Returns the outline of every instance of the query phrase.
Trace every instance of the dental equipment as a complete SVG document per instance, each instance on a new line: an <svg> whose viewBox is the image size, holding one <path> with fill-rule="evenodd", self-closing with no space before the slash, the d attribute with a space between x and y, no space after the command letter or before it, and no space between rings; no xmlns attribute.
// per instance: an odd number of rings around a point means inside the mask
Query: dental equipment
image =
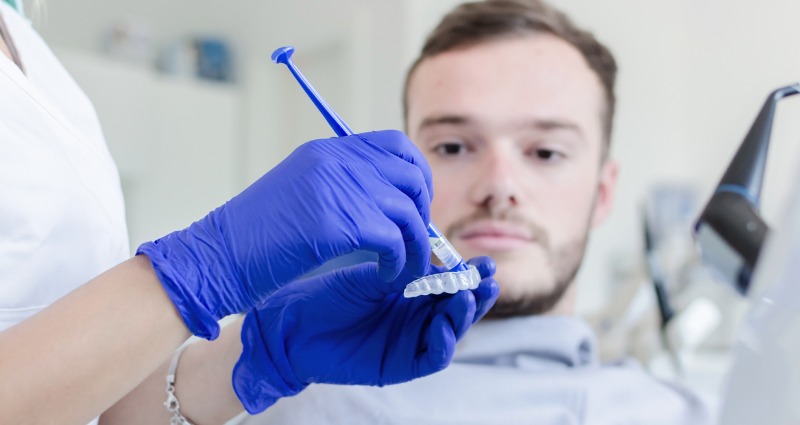
<svg viewBox="0 0 800 425"><path fill-rule="evenodd" d="M475 266L467 266L463 259L435 225L431 222L428 227L429 242L433 253L444 265L448 272L440 273L422 277L408 284L405 289L404 296L408 298L424 295L445 293L455 293L460 290L476 288L480 282L480 276ZM355 134L315 90L295 65L291 58L295 49L290 46L277 48L270 56L274 63L286 65L297 81L338 136L345 136Z"/></svg>
<svg viewBox="0 0 800 425"><path fill-rule="evenodd" d="M665 274L660 264L657 256L655 242L649 214L645 210L644 217L644 238L647 269L653 285L659 313L660 316L659 331L661 342L671 362L676 374L681 375L684 371L676 349L668 336L667 329L675 314L674 310L670 302L669 295L667 291L666 284Z"/></svg>
<svg viewBox="0 0 800 425"><path fill-rule="evenodd" d="M800 424L800 367L797 360L800 356L800 229L800 168L795 168L793 179L784 177L774 187L790 196L770 230L759 216L757 210L772 122L777 102L785 97L800 94L800 82L774 91L770 94L698 222L698 233L708 230L716 247L700 247L721 249L717 260L728 259L727 269L739 292L749 304L749 311L739 325L737 341L732 351L731 362L721 390L718 423L729 425L774 424Z"/></svg>
<svg viewBox="0 0 800 425"><path fill-rule="evenodd" d="M768 97L709 201L697 221L695 228L695 235L704 260L723 274L734 286L740 294L746 295L749 288L752 273L769 230L767 225L761 217L758 210L772 126L777 102L786 97L800 93L800 83L774 90Z"/></svg>

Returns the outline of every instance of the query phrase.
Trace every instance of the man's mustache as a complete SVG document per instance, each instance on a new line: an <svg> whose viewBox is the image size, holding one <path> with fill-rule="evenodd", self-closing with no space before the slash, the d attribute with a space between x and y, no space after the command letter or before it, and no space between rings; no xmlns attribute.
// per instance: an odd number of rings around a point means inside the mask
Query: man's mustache
<svg viewBox="0 0 800 425"><path fill-rule="evenodd" d="M465 228L475 222L485 220L497 222L510 223L527 229L537 242L545 248L549 248L549 238L547 233L543 227L522 216L515 211L510 211L499 214L494 214L487 208L479 208L468 216L457 220L445 229L445 235L449 240L453 240L458 234L462 233Z"/></svg>

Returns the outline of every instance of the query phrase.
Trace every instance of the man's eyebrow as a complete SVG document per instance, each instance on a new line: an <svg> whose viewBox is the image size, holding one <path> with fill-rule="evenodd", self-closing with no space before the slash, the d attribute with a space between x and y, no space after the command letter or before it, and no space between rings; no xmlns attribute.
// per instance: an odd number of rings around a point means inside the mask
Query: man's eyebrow
<svg viewBox="0 0 800 425"><path fill-rule="evenodd" d="M471 121L468 117L460 115L440 115L429 117L424 119L419 126L419 130L439 125L464 125L470 123Z"/></svg>
<svg viewBox="0 0 800 425"><path fill-rule="evenodd" d="M552 130L564 130L571 131L582 137L584 136L583 132L580 126L573 122L569 121L553 119L538 119L531 121L527 121L521 126L541 130L547 131Z"/></svg>
<svg viewBox="0 0 800 425"><path fill-rule="evenodd" d="M519 128L525 128L543 131L549 131L564 130L573 132L583 139L584 135L582 128L574 122L568 120L558 119L533 119L521 121L517 124ZM448 114L446 115L437 115L425 118L421 123L418 130L422 130L430 127L434 127L440 125L450 125L463 126L476 123L470 116Z"/></svg>

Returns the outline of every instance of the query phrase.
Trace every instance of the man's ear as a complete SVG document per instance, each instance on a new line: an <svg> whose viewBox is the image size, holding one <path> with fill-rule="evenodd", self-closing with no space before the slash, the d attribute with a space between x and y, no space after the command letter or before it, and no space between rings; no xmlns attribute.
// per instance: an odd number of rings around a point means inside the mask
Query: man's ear
<svg viewBox="0 0 800 425"><path fill-rule="evenodd" d="M591 223L592 229L604 222L612 210L614 195L617 182L618 172L619 167L617 162L612 159L607 159L601 167L599 175L598 190L596 197L594 209Z"/></svg>

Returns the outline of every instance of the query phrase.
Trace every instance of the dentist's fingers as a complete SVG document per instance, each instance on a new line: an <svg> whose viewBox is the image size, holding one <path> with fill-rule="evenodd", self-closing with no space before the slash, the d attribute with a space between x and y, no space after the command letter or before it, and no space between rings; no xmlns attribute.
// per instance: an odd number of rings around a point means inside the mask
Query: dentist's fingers
<svg viewBox="0 0 800 425"><path fill-rule="evenodd" d="M448 366L453 357L457 340L451 324L445 314L440 314L433 317L425 336L425 340L426 348L420 357L415 359L417 373L418 377L426 376L440 371Z"/></svg>
<svg viewBox="0 0 800 425"><path fill-rule="evenodd" d="M458 341L465 334L474 321L474 317L476 312L476 300L472 291L460 291L439 301L438 302L437 310L443 312L448 319L452 327L454 335Z"/></svg>
<svg viewBox="0 0 800 425"><path fill-rule="evenodd" d="M422 173L430 198L434 198L432 173L429 165L423 154L405 134L396 130L386 130L384 131L365 133L357 135L366 141L374 144L409 163L419 168Z"/></svg>
<svg viewBox="0 0 800 425"><path fill-rule="evenodd" d="M414 205L410 200L396 197L379 197L375 199L378 206L383 212L396 226L402 235L406 257L404 275L413 278L417 278L424 275L430 264L431 251L427 230ZM406 282L400 282L403 286L399 286L394 290L402 290Z"/></svg>
<svg viewBox="0 0 800 425"><path fill-rule="evenodd" d="M471 291L475 297L476 303L476 311L474 315L473 323L481 319L491 308L495 303L499 294L500 288L496 280L492 277L489 277L482 280L479 286L475 289Z"/></svg>
<svg viewBox="0 0 800 425"><path fill-rule="evenodd" d="M385 216L374 218L381 223L361 228L360 234L361 238L358 248L370 251L377 253L379 257L378 266L378 277L385 282L390 282L394 280L399 276L406 264L406 252L404 235L395 223Z"/></svg>
<svg viewBox="0 0 800 425"><path fill-rule="evenodd" d="M472 265L476 267L482 279L488 277L490 277L494 275L496 271L496 264L493 259L487 256L480 256L469 259L466 264Z"/></svg>

